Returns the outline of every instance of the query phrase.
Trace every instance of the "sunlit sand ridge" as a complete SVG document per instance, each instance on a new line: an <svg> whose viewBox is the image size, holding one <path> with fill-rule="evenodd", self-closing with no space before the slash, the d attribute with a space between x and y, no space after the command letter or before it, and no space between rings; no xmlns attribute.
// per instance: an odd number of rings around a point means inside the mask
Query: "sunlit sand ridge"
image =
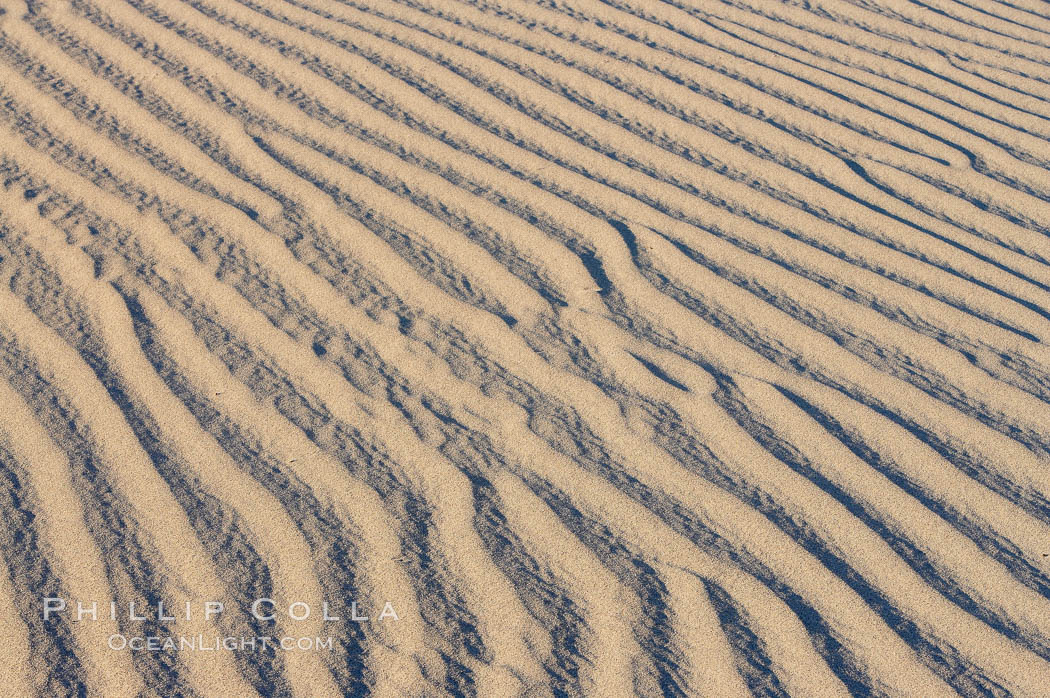
<svg viewBox="0 0 1050 698"><path fill-rule="evenodd" d="M0 680L3 696L943 696L1050 696L1050 78L1050 6L1038 0L808 1L706 0L0 0L0 628Z"/></svg>

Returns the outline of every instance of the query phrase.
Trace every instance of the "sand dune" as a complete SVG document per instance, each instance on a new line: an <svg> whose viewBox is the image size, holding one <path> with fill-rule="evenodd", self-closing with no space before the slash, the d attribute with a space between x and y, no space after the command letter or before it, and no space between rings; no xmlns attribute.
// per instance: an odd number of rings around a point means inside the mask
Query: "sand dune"
<svg viewBox="0 0 1050 698"><path fill-rule="evenodd" d="M1050 696L1050 46L1050 8L1037 0L808 1L700 0L0 0L0 614L0 693L4 696Z"/></svg>

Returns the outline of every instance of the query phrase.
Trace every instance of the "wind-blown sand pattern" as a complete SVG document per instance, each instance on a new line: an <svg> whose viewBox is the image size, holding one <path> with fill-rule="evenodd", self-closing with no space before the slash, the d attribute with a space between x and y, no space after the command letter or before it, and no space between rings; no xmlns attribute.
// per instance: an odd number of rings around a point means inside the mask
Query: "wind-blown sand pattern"
<svg viewBox="0 0 1050 698"><path fill-rule="evenodd" d="M3 696L943 696L1050 696L1050 4L1036 0L52 0L0 0L0 600L0 680ZM329 637L331 645L302 652L272 645L233 651L113 649L113 637ZM274 599L273 621L246 612L257 599ZM75 604L99 604L97 618L78 618ZM302 622L287 613L297 601L313 610ZM159 620L156 605L193 612ZM208 600L224 602L223 614L200 612ZM68 604L45 618L45 598Z"/></svg>

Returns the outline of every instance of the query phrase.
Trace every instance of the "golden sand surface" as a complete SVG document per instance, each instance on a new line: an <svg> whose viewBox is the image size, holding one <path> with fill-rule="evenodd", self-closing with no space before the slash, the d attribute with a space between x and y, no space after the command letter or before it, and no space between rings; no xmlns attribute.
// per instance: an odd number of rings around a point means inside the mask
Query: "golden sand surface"
<svg viewBox="0 0 1050 698"><path fill-rule="evenodd" d="M0 0L0 697L295 696L596 696L1050 696L1050 3L1027 0Z"/></svg>

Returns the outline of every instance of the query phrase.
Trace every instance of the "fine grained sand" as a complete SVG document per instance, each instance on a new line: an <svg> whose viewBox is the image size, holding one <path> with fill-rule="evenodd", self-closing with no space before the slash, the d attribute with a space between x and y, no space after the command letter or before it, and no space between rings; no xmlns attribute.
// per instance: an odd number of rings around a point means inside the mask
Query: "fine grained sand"
<svg viewBox="0 0 1050 698"><path fill-rule="evenodd" d="M1050 4L1025 0L0 0L0 549L0 696L801 696L1050 696L1050 112ZM210 649L217 640L270 638L254 648Z"/></svg>

